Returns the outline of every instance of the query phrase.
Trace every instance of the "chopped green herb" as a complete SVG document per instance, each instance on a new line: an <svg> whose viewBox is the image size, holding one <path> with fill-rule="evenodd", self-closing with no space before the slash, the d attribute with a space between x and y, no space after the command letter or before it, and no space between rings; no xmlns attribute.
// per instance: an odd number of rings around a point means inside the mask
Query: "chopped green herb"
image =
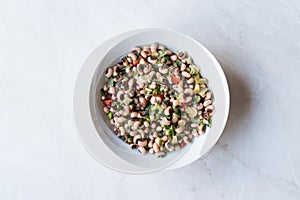
<svg viewBox="0 0 300 200"><path fill-rule="evenodd" d="M128 105L134 100L130 98L125 98L122 102L122 104L127 105Z"/></svg>
<svg viewBox="0 0 300 200"><path fill-rule="evenodd" d="M176 113L179 117L181 114L180 106L176 106L174 109L175 115Z"/></svg>
<svg viewBox="0 0 300 200"><path fill-rule="evenodd" d="M208 124L207 124L210 129L212 125L212 121L210 117L208 120Z"/></svg>
<svg viewBox="0 0 300 200"><path fill-rule="evenodd" d="M127 140L130 144L131 143L133 142L133 138L132 137L128 137Z"/></svg>
<svg viewBox="0 0 300 200"><path fill-rule="evenodd" d="M107 87L111 87L114 86L115 82L114 84L113 78L109 78L107 82Z"/></svg>
<svg viewBox="0 0 300 200"><path fill-rule="evenodd" d="M125 71L126 69L130 67L131 66L126 66L120 69L121 71Z"/></svg>
<svg viewBox="0 0 300 200"><path fill-rule="evenodd" d="M198 103L201 99L201 97L197 95L196 94L193 100L194 103Z"/></svg>
<svg viewBox="0 0 300 200"><path fill-rule="evenodd" d="M159 94L160 90L160 87L156 87L153 92L154 96L155 95Z"/></svg>
<svg viewBox="0 0 300 200"><path fill-rule="evenodd" d="M188 118L187 114L186 113L182 113L181 116L181 118Z"/></svg>
<svg viewBox="0 0 300 200"><path fill-rule="evenodd" d="M160 119L161 115L157 114L155 118L155 121L158 121Z"/></svg>
<svg viewBox="0 0 300 200"><path fill-rule="evenodd" d="M128 119L125 120L119 124L122 126L128 122Z"/></svg>
<svg viewBox="0 0 300 200"><path fill-rule="evenodd" d="M164 135L162 131L161 131L157 133L159 137L162 137Z"/></svg>
<svg viewBox="0 0 300 200"><path fill-rule="evenodd" d="M199 95L202 96L209 90L206 88L200 88Z"/></svg>
<svg viewBox="0 0 300 200"><path fill-rule="evenodd" d="M173 125L172 125L167 128L166 129L166 135L172 137L173 137L175 132L174 129Z"/></svg>
<svg viewBox="0 0 300 200"><path fill-rule="evenodd" d="M106 93L105 92L103 88L99 91L101 92L101 96L105 96Z"/></svg>
<svg viewBox="0 0 300 200"><path fill-rule="evenodd" d="M158 71L159 67L157 64L153 64L152 67L155 71Z"/></svg>
<svg viewBox="0 0 300 200"><path fill-rule="evenodd" d="M180 139L184 137L186 135L184 133L180 133L175 135L178 137L176 138Z"/></svg>
<svg viewBox="0 0 300 200"><path fill-rule="evenodd" d="M150 122L151 121L149 116L146 116L145 119L146 121Z"/></svg>
<svg viewBox="0 0 300 200"><path fill-rule="evenodd" d="M146 88L144 89L148 92L152 92L152 89L148 88Z"/></svg>
<svg viewBox="0 0 300 200"><path fill-rule="evenodd" d="M162 58L166 56L166 54L167 56L166 51L162 50L160 52L159 50L158 61L160 64L162 59Z"/></svg>
<svg viewBox="0 0 300 200"><path fill-rule="evenodd" d="M143 118L138 118L138 121L142 123L145 121Z"/></svg>
<svg viewBox="0 0 300 200"><path fill-rule="evenodd" d="M112 111L111 113L110 111L108 114L109 119L112 119L113 115Z"/></svg>
<svg viewBox="0 0 300 200"><path fill-rule="evenodd" d="M179 67L181 67L182 62L181 61L177 59L176 61L176 65Z"/></svg>
<svg viewBox="0 0 300 200"><path fill-rule="evenodd" d="M150 110L151 106L151 102L149 101L148 100L144 109L145 110L145 114L148 114ZM148 117L148 116L147 115L147 117Z"/></svg>
<svg viewBox="0 0 300 200"><path fill-rule="evenodd" d="M162 146L163 142L162 140L159 140L158 145L161 146Z"/></svg>
<svg viewBox="0 0 300 200"><path fill-rule="evenodd" d="M193 62L193 60L191 56L189 55L187 58L187 64L192 64Z"/></svg>

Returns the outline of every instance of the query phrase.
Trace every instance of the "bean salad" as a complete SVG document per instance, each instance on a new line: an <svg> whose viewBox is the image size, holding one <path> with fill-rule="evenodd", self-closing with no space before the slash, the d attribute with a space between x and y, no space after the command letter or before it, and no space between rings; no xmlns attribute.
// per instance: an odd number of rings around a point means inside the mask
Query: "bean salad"
<svg viewBox="0 0 300 200"><path fill-rule="evenodd" d="M204 134L211 125L212 117L215 110L213 103L213 95L208 86L208 80L202 77L197 66L193 62L192 57L186 52L173 52L160 44L155 43L141 47L136 47L124 57L123 57L119 63L107 68L105 75L105 83L101 91L101 99L103 103L103 110L109 119L115 134L125 142L129 144L130 148L136 149L143 154L149 153L154 154L158 157L163 157L169 152L182 149L183 147L192 142L194 137Z"/></svg>

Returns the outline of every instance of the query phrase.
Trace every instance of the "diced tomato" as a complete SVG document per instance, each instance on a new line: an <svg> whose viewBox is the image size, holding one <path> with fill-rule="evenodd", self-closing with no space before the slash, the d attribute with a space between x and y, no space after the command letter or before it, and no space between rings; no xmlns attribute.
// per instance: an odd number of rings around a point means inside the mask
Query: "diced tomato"
<svg viewBox="0 0 300 200"><path fill-rule="evenodd" d="M173 75L171 75L171 78L174 84L177 85L179 83L180 79L177 78Z"/></svg>
<svg viewBox="0 0 300 200"><path fill-rule="evenodd" d="M133 66L136 66L139 62L140 61L137 60L133 61Z"/></svg>
<svg viewBox="0 0 300 200"><path fill-rule="evenodd" d="M107 106L111 106L112 100L110 99L105 99L107 100L103 100L103 103Z"/></svg>
<svg viewBox="0 0 300 200"><path fill-rule="evenodd" d="M162 94L158 94L155 96L159 96L162 100L164 97L164 95Z"/></svg>

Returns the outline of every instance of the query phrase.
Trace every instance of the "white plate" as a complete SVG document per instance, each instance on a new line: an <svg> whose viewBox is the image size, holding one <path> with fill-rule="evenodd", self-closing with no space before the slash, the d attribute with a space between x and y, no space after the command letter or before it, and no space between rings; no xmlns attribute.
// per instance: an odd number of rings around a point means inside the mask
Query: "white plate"
<svg viewBox="0 0 300 200"><path fill-rule="evenodd" d="M77 79L74 94L74 116L77 129L82 143L90 154L97 160L103 164L113 169L124 172L133 173L143 173L157 171L163 169L172 169L184 166L196 160L202 156L216 143L224 128L227 120L229 109L229 91L225 76L219 64L212 54L207 49L197 42L187 36L180 33L165 29L150 28L131 31L115 36L102 44L92 52L83 65ZM128 46L128 44L132 44L133 42L137 45L147 44L153 42L160 42L174 50L185 50L192 55L196 65L200 67L202 75L210 80L209 85L215 96L214 104L216 108L216 112L213 118L213 126L206 134L195 139L192 145L183 152L179 154L169 155L152 168L147 167L133 162L135 158L128 163L127 152L122 157L123 151L115 147L107 146L109 140L105 141L107 137L100 134L104 125L94 127L93 118L95 121L95 116L92 117L90 107L90 89L95 72L102 74L101 67L97 68L101 64L108 64L103 62L103 58L106 58L107 62L111 62L111 59L115 59L117 55L122 55ZM112 57L106 56L109 51ZM182 43L183 38L186 42ZM131 49L133 46L129 46ZM169 157L169 160L165 159Z"/></svg>

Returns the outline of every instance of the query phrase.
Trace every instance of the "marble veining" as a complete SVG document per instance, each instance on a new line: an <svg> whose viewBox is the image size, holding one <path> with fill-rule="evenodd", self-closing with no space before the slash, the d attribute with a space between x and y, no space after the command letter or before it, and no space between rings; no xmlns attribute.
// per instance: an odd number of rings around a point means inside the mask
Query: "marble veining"
<svg viewBox="0 0 300 200"><path fill-rule="evenodd" d="M151 199L160 197L166 199L233 199L240 200L273 199L300 200L300 119L299 115L300 89L299 79L300 71L300 0L249 0L233 1L211 0L161 1L119 0L111 1L83 0L71 1L49 1L1 0L0 6L0 200L33 199L108 199ZM184 32L204 44L219 60L227 76L231 95L231 106L229 119L224 132L217 144L208 155L183 168L151 174L136 176L117 173L97 163L85 150L81 145L74 128L72 112L72 99L74 84L81 65L91 51L98 45L113 35L136 28L153 26L171 28Z"/></svg>

